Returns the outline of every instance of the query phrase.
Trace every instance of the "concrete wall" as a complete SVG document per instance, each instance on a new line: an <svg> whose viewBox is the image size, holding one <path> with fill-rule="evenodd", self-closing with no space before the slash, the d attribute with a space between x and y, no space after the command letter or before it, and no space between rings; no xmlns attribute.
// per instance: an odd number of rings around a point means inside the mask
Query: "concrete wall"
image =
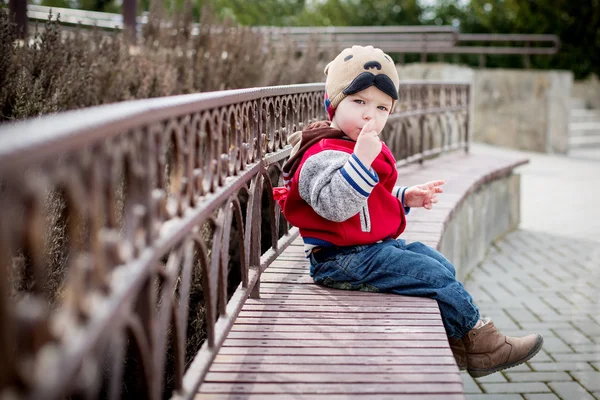
<svg viewBox="0 0 600 400"><path fill-rule="evenodd" d="M591 75L590 77L584 80L578 81L574 81L572 89L572 97L579 98L583 99L585 101L587 108L600 109L600 80L595 75Z"/></svg>
<svg viewBox="0 0 600 400"><path fill-rule="evenodd" d="M400 79L419 79L468 82L473 83L473 105L471 123L472 140L517 149L545 152L565 153L568 149L568 133L569 101L573 79L571 72L561 71L538 71L491 69L477 69L447 64L410 64L398 67Z"/></svg>
<svg viewBox="0 0 600 400"><path fill-rule="evenodd" d="M470 272L484 259L488 249L492 242L518 227L520 219L520 175L513 174L502 178L497 179L483 185L475 192L470 194L454 213L443 234L440 243L439 250L457 267L457 278L463 282Z"/></svg>

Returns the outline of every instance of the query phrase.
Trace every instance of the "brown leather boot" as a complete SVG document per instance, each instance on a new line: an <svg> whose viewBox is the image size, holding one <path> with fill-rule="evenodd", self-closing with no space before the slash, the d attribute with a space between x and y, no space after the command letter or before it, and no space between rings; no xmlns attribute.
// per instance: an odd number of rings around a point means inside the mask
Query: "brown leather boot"
<svg viewBox="0 0 600 400"><path fill-rule="evenodd" d="M463 370L467 369L467 358L465 346L462 339L456 339L448 337L449 344L457 364L459 368L459 370Z"/></svg>
<svg viewBox="0 0 600 400"><path fill-rule="evenodd" d="M519 338L504 336L497 330L492 321L488 321L485 325L478 329L472 329L462 338L467 354L467 370L470 375L474 377L482 377L498 371L519 365L535 356L541 350L543 343L543 338L537 334L533 334Z"/></svg>

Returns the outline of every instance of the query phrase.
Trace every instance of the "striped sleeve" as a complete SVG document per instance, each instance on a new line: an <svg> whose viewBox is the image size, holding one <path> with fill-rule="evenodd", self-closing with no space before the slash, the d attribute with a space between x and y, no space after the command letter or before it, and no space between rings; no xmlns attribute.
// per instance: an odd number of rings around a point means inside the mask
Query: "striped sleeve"
<svg viewBox="0 0 600 400"><path fill-rule="evenodd" d="M409 187L399 186L394 186L392 193L397 199L401 201L401 203L404 208L405 214L408 214L410 211L410 207L405 206L404 200L405 193L408 188Z"/></svg>
<svg viewBox="0 0 600 400"><path fill-rule="evenodd" d="M341 174L352 187L363 196L368 197L375 186L379 181L377 174L372 168L367 169L354 153L352 154L344 166L340 170Z"/></svg>

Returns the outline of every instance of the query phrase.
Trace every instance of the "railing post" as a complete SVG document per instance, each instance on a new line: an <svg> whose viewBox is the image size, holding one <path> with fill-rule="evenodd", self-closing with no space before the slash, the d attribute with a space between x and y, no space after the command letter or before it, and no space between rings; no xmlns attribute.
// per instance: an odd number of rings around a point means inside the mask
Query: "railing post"
<svg viewBox="0 0 600 400"><path fill-rule="evenodd" d="M471 95L472 85L468 85L465 91L466 110L465 127L465 153L467 154L469 153L470 137L470 128L471 106Z"/></svg>
<svg viewBox="0 0 600 400"><path fill-rule="evenodd" d="M11 19L16 25L15 27L17 31L17 36L22 39L25 39L27 35L27 25L28 21L27 16L27 0L9 0L9 11Z"/></svg>
<svg viewBox="0 0 600 400"><path fill-rule="evenodd" d="M479 67L481 68L485 68L486 63L485 54L480 54L479 57Z"/></svg>
<svg viewBox="0 0 600 400"><path fill-rule="evenodd" d="M424 128L425 121L425 117L424 115L419 118L420 139L420 151L419 164L423 164L424 159L425 143L425 126Z"/></svg>
<svg viewBox="0 0 600 400"><path fill-rule="evenodd" d="M131 42L135 43L137 33L136 24L137 4L137 0L123 0L123 20L126 32L126 34Z"/></svg>
<svg viewBox="0 0 600 400"><path fill-rule="evenodd" d="M524 61L525 67L526 69L530 69L531 65L530 64L530 55L528 54L524 54ZM525 44L525 48L529 49L528 48L530 47L530 43L528 40Z"/></svg>

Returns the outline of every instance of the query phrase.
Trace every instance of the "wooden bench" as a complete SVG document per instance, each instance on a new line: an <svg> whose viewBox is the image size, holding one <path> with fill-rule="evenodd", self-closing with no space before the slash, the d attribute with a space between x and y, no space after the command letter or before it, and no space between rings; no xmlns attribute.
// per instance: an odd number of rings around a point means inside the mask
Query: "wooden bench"
<svg viewBox="0 0 600 400"><path fill-rule="evenodd" d="M432 299L330 289L315 285L308 273L309 264L304 256L301 238L297 238L262 275L260 283L260 299L248 299L214 361L201 387L198 398L269 399L362 398L465 399L462 380L449 346L436 301ZM412 209L408 217L408 228L401 237L409 241L420 241L437 248L442 240L446 226L460 210L464 200L490 182L510 175L514 169L528 160L509 154L485 154L454 152L426 162L400 168L398 182L405 186L436 179L446 179L445 191L434 210Z"/></svg>

